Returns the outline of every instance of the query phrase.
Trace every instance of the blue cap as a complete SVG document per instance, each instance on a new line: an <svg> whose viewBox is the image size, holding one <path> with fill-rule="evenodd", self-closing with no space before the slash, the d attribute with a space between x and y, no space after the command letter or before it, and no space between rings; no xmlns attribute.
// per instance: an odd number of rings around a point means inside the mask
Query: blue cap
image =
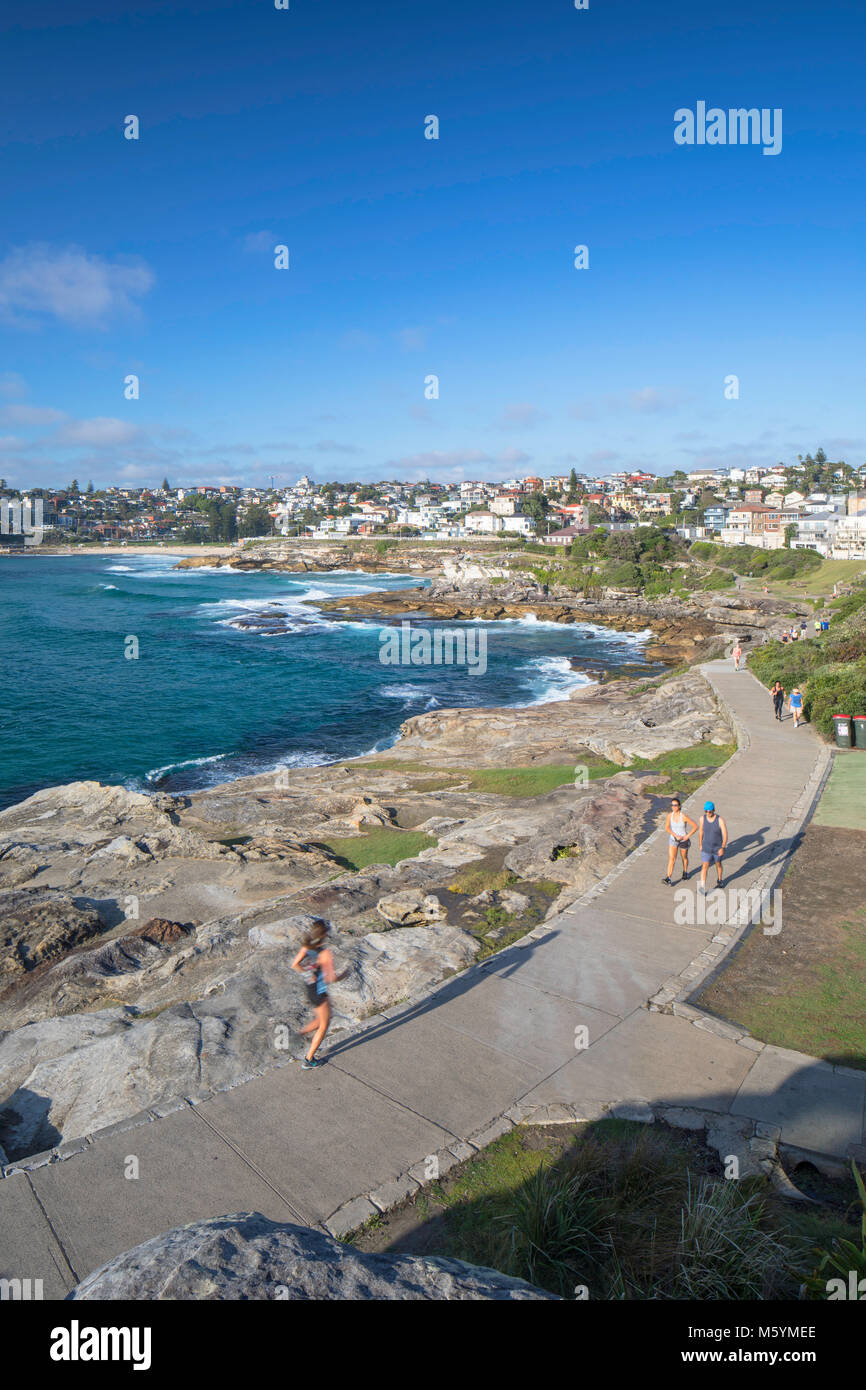
<svg viewBox="0 0 866 1390"><path fill-rule="evenodd" d="M713 801L707 801L704 806L704 810L712 813L715 809Z"/></svg>

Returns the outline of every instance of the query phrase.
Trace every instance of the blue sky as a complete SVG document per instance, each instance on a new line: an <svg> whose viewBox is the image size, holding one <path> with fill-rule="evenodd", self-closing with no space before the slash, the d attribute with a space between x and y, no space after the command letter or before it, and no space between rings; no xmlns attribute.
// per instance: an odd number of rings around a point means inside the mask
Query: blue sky
<svg viewBox="0 0 866 1390"><path fill-rule="evenodd" d="M655 470L790 459L821 444L831 456L864 462L864 243L866 120L862 72L866 17L861 0L743 0L713 5L687 0L594 0L581 12L568 0L399 0L295 0L282 12L269 0L152 0L140 11L106 3L14 3L0 20L3 214L0 230L0 475L17 484L80 482L287 482L304 472L320 478L468 478L644 466ZM673 112L703 100L715 106L783 109L783 149L775 158L755 146L676 146ZM289 246L290 270L274 269L274 245ZM140 117L140 140L123 139L126 115ZM123 398L128 373L141 378L140 400ZM589 246L589 269L573 268L574 245ZM425 116L439 117L440 140L424 139ZM425 400L425 377L439 376L439 400ZM727 375L739 377L739 400L724 398Z"/></svg>

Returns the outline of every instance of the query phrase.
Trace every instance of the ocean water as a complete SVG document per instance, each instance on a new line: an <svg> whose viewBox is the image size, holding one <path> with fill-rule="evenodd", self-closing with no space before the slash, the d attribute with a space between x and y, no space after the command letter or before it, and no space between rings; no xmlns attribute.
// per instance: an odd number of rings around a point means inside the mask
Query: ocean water
<svg viewBox="0 0 866 1390"><path fill-rule="evenodd" d="M304 600L418 584L418 579L345 572L311 576L209 569L176 570L175 559L159 555L42 557L0 558L0 808L49 786L86 778L142 790L188 791L281 766L314 765L389 747L410 715L451 706L525 705L559 699L589 678L571 668L571 657L615 667L642 661L646 636L613 633L594 625L566 626L529 620L471 625L486 633L486 672L478 675L458 666L385 665L380 661L382 624L375 620L344 621L307 605ZM411 614L412 630L429 624Z"/></svg>

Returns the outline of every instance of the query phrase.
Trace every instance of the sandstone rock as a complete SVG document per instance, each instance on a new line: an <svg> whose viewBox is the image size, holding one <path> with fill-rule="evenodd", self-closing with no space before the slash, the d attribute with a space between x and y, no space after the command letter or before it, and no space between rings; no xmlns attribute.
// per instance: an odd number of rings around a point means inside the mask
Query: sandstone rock
<svg viewBox="0 0 866 1390"><path fill-rule="evenodd" d="M103 923L97 911L90 906L78 905L70 898L62 894L36 895L25 890L0 893L0 980L29 971L43 962L59 955L103 930Z"/></svg>
<svg viewBox="0 0 866 1390"><path fill-rule="evenodd" d="M423 1301L438 1300L471 1301L554 1300L556 1296L491 1269L439 1257L364 1253L312 1228L270 1221L259 1213L240 1213L176 1228L118 1256L84 1279L68 1297L74 1301L123 1300L222 1300Z"/></svg>
<svg viewBox="0 0 866 1390"><path fill-rule="evenodd" d="M647 688L622 680L580 688L566 700L519 710L444 709L412 717L401 726L401 737L389 751L389 760L426 760L446 769L470 766L530 765L562 759L564 747L574 750L575 763L579 763L581 746L623 767L636 757L648 758L705 741L721 744L733 741L733 733L707 682L696 670Z"/></svg>
<svg viewBox="0 0 866 1390"><path fill-rule="evenodd" d="M391 812L369 796L364 796L355 805L347 818L349 824L358 829L362 824L393 825L393 816Z"/></svg>
<svg viewBox="0 0 866 1390"><path fill-rule="evenodd" d="M133 938L137 937L152 944L165 946L172 945L181 940L194 929L191 925L157 918L152 918L139 928L128 934Z"/></svg>
<svg viewBox="0 0 866 1390"><path fill-rule="evenodd" d="M459 928L442 923L434 923L424 927L410 927L385 932L368 934L357 942L356 971L348 985L335 987L335 996L341 1000L354 996L357 1002L355 1012L360 1015L376 1012L404 998L412 997L428 986L436 983L471 964L480 947L479 942Z"/></svg>
<svg viewBox="0 0 866 1390"><path fill-rule="evenodd" d="M644 825L646 803L640 793L629 785L629 778L620 774L578 801L560 800L543 831L518 845L505 856L504 865L523 879L546 878L584 889L605 875L634 844Z"/></svg>
<svg viewBox="0 0 866 1390"><path fill-rule="evenodd" d="M426 894L416 889L407 889L384 896L377 904L377 911L387 922L400 927L417 925L440 920L446 917L446 910L434 894Z"/></svg>
<svg viewBox="0 0 866 1390"><path fill-rule="evenodd" d="M298 950L305 932L311 928L315 920L313 914L299 914L251 928L248 933L248 939L251 945L264 948L271 947L280 947L287 949Z"/></svg>
<svg viewBox="0 0 866 1390"><path fill-rule="evenodd" d="M143 862L153 857L150 851L137 843L127 836L118 836L107 845L95 851L93 857L114 856L130 863Z"/></svg>

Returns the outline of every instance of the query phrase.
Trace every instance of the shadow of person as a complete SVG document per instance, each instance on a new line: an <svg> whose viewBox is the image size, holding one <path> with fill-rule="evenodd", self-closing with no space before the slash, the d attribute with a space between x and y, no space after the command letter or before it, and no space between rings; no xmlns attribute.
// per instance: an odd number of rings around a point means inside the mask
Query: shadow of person
<svg viewBox="0 0 866 1390"><path fill-rule="evenodd" d="M10 1162L49 1150L62 1142L63 1135L48 1119L52 1103L50 1098L39 1094L25 1087L15 1090L0 1107L0 1145Z"/></svg>

